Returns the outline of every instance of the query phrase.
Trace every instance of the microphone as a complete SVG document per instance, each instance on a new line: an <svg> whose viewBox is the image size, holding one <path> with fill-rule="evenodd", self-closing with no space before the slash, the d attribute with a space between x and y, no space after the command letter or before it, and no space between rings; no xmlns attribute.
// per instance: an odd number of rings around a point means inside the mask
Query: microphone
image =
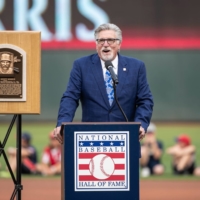
<svg viewBox="0 0 200 200"><path fill-rule="evenodd" d="M116 84L120 83L118 82L118 78L113 69L113 65L111 61L109 60L107 61L105 61L105 65L106 69L110 72L111 76L112 79L114 84L113 85L114 93L114 97L118 106L126 121L128 122L128 119L122 108L119 103L117 98L116 89Z"/></svg>
<svg viewBox="0 0 200 200"><path fill-rule="evenodd" d="M111 61L109 60L107 61L105 61L105 65L106 69L110 72L112 79L113 80L115 84L116 84L120 83L118 82L118 78L113 69L113 65Z"/></svg>

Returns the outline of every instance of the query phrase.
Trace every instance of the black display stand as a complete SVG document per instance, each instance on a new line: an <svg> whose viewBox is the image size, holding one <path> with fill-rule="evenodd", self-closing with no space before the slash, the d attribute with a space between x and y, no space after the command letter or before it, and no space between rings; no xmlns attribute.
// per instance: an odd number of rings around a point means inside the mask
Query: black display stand
<svg viewBox="0 0 200 200"><path fill-rule="evenodd" d="M139 200L139 159L140 155L139 132L140 123L125 122L121 123L96 123L64 123L62 126L63 141L62 156L62 200L86 199L89 200L109 200L111 199L120 200L124 199L129 200Z"/></svg>
<svg viewBox="0 0 200 200"><path fill-rule="evenodd" d="M14 190L11 196L10 200L14 200L15 197L17 197L17 200L21 200L21 191L23 188L23 186L21 184L21 139L22 121L22 116L19 114L15 114L12 119L2 144L0 140L0 156L3 155L5 161L9 171L12 179L15 186ZM17 160L16 179L13 172L11 168L4 149L8 139L11 131L15 122L16 122L17 136L16 148L17 154L16 154Z"/></svg>

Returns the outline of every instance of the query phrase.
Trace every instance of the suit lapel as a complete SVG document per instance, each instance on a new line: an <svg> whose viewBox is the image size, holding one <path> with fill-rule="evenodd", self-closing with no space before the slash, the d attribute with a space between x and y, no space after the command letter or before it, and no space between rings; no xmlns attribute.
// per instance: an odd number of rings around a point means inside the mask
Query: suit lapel
<svg viewBox="0 0 200 200"><path fill-rule="evenodd" d="M94 75L96 81L102 96L103 96L103 98L107 107L107 108L111 108L110 107L107 94L106 91L105 84L103 76L102 68L100 60L97 54L95 54L93 58L93 62L92 71Z"/></svg>

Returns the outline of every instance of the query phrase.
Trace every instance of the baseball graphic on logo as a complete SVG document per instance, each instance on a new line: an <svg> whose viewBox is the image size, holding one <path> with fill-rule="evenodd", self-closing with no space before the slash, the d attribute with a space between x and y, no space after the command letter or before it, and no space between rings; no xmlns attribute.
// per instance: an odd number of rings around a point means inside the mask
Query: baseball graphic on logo
<svg viewBox="0 0 200 200"><path fill-rule="evenodd" d="M95 178L100 179L106 179L110 177L113 173L115 169L115 165L113 159L110 157L104 154L101 154L94 156L91 160L89 164L89 168L90 172Z"/></svg>

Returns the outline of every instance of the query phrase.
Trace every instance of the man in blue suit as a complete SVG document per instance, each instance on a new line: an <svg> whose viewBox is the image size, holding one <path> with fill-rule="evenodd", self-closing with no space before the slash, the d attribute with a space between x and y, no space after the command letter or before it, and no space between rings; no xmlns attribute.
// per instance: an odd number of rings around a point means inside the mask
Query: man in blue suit
<svg viewBox="0 0 200 200"><path fill-rule="evenodd" d="M147 82L145 66L143 62L136 59L123 56L119 54L122 38L122 32L115 24L102 24L95 31L96 46L97 54L95 54L81 58L75 61L71 72L69 82L67 88L62 97L58 114L57 127L54 131L54 137L62 143L62 138L60 134L60 130L62 122L72 122L80 100L82 107L82 122L121 122L126 121L117 104L113 96L113 91L111 87L110 91L105 84L105 80L109 74L105 66L105 61L111 60L114 72L118 77L119 83L116 88L116 92L117 98L125 114L130 122L141 122L141 125L139 133L139 140L143 139L152 115L153 105L153 99ZM107 88L111 93L107 95Z"/></svg>

